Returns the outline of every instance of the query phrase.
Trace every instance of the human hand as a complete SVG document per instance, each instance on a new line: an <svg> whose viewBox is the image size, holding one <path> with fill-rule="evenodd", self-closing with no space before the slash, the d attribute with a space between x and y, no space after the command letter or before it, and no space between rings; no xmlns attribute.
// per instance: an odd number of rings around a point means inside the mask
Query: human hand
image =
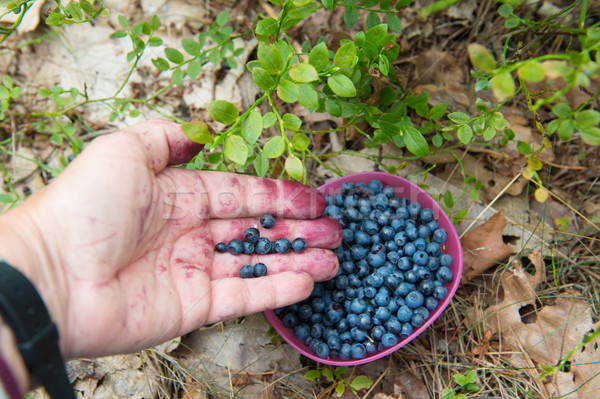
<svg viewBox="0 0 600 399"><path fill-rule="evenodd" d="M325 207L324 199L316 190L289 181L264 179L220 172L196 171L166 167L189 161L201 148L187 139L178 124L160 120L154 120L96 139L49 185L13 210L0 217L0 256L21 270L35 283L59 328L64 357L93 356L132 351L157 344L207 324L300 301L310 294L314 282L333 278L339 263L331 250L341 243L341 228L336 220L320 217ZM213 252L216 243L242 237L244 229L257 224L261 234L272 239L304 237L309 247L304 253L235 256ZM268 266L269 276L243 280L236 276L242 264L260 262ZM272 230L261 229L257 218L266 213L281 217Z"/></svg>

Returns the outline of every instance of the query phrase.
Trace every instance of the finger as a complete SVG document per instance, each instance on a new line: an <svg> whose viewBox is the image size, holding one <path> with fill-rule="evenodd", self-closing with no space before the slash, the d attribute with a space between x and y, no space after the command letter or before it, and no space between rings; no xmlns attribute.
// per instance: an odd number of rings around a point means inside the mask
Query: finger
<svg viewBox="0 0 600 399"><path fill-rule="evenodd" d="M141 149L147 163L157 174L168 165L177 165L188 161L202 149L203 145L193 142L186 137L182 129L180 124L166 120L156 119L137 124L127 128L122 131L105 137L111 140L117 141L121 141L121 145L113 145L111 149L115 151L125 151L129 152L133 149Z"/></svg>
<svg viewBox="0 0 600 399"><path fill-rule="evenodd" d="M273 228L269 229L262 228L258 219L248 218L239 218L230 220L214 219L209 222L210 229L212 233L214 242L228 242L233 239L242 239L247 228L254 227L258 228L261 237L266 237L273 241L282 238L286 238L291 241L297 238L304 238L308 247L335 249L341 244L342 238L342 229L338 221L332 218L322 218L311 220L278 219Z"/></svg>
<svg viewBox="0 0 600 399"><path fill-rule="evenodd" d="M317 190L301 184L285 180L276 180L222 172L195 172L200 176L204 187L202 193L207 195L209 202L211 218L231 219L242 217L259 217L267 213L282 218L311 219L321 216L325 208L325 200L323 195Z"/></svg>
<svg viewBox="0 0 600 399"><path fill-rule="evenodd" d="M339 264L336 255L330 250L315 248L310 248L301 253L273 254L261 255L257 254L249 255L232 255L228 253L215 253L210 274L213 280L232 277L238 277L240 268L246 264L255 264L261 262L267 266L269 276L290 271L300 271L311 275L314 281L324 281L333 278L337 273Z"/></svg>
<svg viewBox="0 0 600 399"><path fill-rule="evenodd" d="M309 274L297 271L298 272L286 272L264 277L253 279L229 278L213 281L211 293L211 306L207 323L212 323L254 313L286 306L300 301L307 298L312 291L313 281Z"/></svg>

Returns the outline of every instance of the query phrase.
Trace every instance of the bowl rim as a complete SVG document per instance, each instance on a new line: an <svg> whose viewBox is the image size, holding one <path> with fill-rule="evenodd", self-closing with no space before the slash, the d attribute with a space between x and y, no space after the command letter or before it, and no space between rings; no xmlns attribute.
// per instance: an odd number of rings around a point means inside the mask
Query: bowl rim
<svg viewBox="0 0 600 399"><path fill-rule="evenodd" d="M291 335L291 330L283 326L280 320L272 310L265 311L265 315L273 327L282 337L286 342L304 356L320 363L336 366L353 366L367 363L384 357L394 352L412 341L427 329L445 310L453 298L460 283L463 269L463 252L459 236L454 225L449 217L435 199L417 184L401 176L385 172L374 171L372 172L358 172L334 179L318 187L319 191L324 194L330 194L338 192L342 183L346 181L359 182L366 182L374 179L383 180L396 180L409 187L411 192L411 197L425 196L432 203L431 207L438 216L437 220L443 219L443 224L448 234L448 239L452 238L456 245L452 268L453 274L453 281L445 285L448 290L448 294L438 305L423 325L413 330L412 334L408 337L399 341L396 345L358 360L335 360L328 358L324 359L317 356L300 341ZM385 186L391 184L381 181ZM285 329L284 333L279 329Z"/></svg>

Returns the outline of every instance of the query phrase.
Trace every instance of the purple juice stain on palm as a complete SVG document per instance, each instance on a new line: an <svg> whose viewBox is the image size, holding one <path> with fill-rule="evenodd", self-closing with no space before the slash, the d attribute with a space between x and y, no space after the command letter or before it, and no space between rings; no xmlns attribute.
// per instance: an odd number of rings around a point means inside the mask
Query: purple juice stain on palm
<svg viewBox="0 0 600 399"><path fill-rule="evenodd" d="M283 215L287 217L306 218L316 218L322 215L325 208L325 197L317 190L298 183L283 180L281 183L281 188L283 196L287 204Z"/></svg>

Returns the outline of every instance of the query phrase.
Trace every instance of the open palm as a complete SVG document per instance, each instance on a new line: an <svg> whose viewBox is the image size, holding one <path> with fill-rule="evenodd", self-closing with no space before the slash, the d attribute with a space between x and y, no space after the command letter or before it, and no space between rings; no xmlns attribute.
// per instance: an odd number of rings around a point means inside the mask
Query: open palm
<svg viewBox="0 0 600 399"><path fill-rule="evenodd" d="M201 148L187 139L177 124L157 120L140 124L123 131L100 138L91 143L57 179L14 211L26 214L43 240L48 264L44 273L61 288L60 309L53 315L59 327L62 348L66 357L125 352L147 347L188 332L204 324L294 303L308 297L314 282L332 278L337 272L337 258L328 248L335 248L341 241L341 229L334 219L319 218L325 206L323 198L316 190L294 183L219 172L201 172L169 167L189 160ZM309 247L304 253L236 256L214 252L215 243L242 237L245 228L258 226L262 234L272 239L304 237ZM269 267L268 277L241 280L237 273L242 265L261 261ZM257 219L267 212L278 217L275 227L269 230L261 229Z"/></svg>

